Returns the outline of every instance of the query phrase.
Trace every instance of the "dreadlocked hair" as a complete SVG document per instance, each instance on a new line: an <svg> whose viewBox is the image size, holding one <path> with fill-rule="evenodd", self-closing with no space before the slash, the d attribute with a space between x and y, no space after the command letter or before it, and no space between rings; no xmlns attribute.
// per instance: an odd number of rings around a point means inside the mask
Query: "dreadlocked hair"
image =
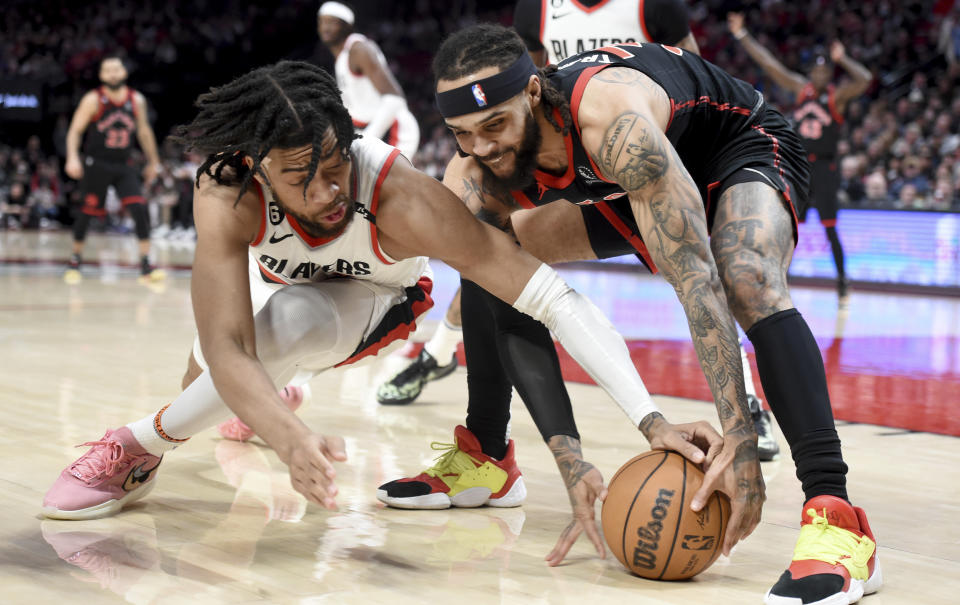
<svg viewBox="0 0 960 605"><path fill-rule="evenodd" d="M453 80L467 76L487 67L496 67L502 70L510 66L527 51L526 45L515 30L498 25L485 23L475 25L450 35L445 39L436 53L432 65L435 83L441 80ZM541 101L544 106L544 114L547 121L559 132L567 136L572 119L569 104L562 92L550 83L546 76L556 71L556 66L549 64L546 68L538 70L537 74L541 83ZM558 123L554 114L554 109L559 111L562 123Z"/></svg>
<svg viewBox="0 0 960 605"><path fill-rule="evenodd" d="M336 148L344 159L348 157L352 140L356 137L351 119L341 100L340 92L333 78L323 69L304 62L282 61L275 64L259 68L199 96L195 104L200 110L192 122L175 128L171 139L207 156L196 172L196 184L205 173L221 185L240 186L237 203L247 190L255 174L261 173L261 162L273 148L296 148L312 144L312 153L304 186L304 196L322 158L322 142L328 128L332 127L336 138ZM248 167L244 161L245 156L253 159L253 167Z"/></svg>

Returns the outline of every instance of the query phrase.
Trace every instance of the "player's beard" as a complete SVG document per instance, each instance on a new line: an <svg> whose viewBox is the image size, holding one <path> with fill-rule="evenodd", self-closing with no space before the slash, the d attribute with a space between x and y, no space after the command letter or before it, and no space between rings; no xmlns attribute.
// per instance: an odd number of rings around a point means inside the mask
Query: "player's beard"
<svg viewBox="0 0 960 605"><path fill-rule="evenodd" d="M123 79L116 82L110 83L112 82L101 82L105 87L113 91L119 90L121 88L126 85L127 79Z"/></svg>
<svg viewBox="0 0 960 605"><path fill-rule="evenodd" d="M343 201L345 208L344 217L337 223L333 226L310 220L283 203L283 210L287 215L292 216L308 235L315 238L320 238L327 239L335 237L341 234L353 219L356 213L354 209L354 201L347 195L341 192L329 206L333 206ZM280 199L276 191L271 188L271 192L275 201Z"/></svg>
<svg viewBox="0 0 960 605"><path fill-rule="evenodd" d="M528 110L525 119L523 137L519 145L512 149L515 157L513 170L508 176L499 176L490 169L487 164L478 159L478 163L483 171L485 182L493 184L500 189L508 191L520 191L535 183L534 173L537 168L536 159L542 143L542 136L532 112Z"/></svg>

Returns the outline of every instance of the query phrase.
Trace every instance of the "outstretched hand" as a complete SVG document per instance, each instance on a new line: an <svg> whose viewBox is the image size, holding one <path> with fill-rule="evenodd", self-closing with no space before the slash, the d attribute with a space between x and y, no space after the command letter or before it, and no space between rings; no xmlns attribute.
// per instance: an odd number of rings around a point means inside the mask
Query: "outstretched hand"
<svg viewBox="0 0 960 605"><path fill-rule="evenodd" d="M844 44L838 40L834 40L831 44L829 53L831 60L835 63L839 63L846 56Z"/></svg>
<svg viewBox="0 0 960 605"><path fill-rule="evenodd" d="M583 459L579 440L569 436L559 435L551 438L548 444L554 455L567 489L573 513L573 519L562 532L555 546L545 558L549 566L559 565L581 534L586 533L601 558L605 558L606 552L602 538L596 524L595 505L597 500L603 501L608 494L600 471Z"/></svg>
<svg viewBox="0 0 960 605"><path fill-rule="evenodd" d="M729 12L727 15L727 22L730 33L735 37L738 37L744 28L744 14L740 12Z"/></svg>
<svg viewBox="0 0 960 605"><path fill-rule="evenodd" d="M338 492L335 482L336 472L331 461L346 462L345 444L341 437L322 436L315 433L310 433L301 438L290 450L288 464L292 486L308 500L328 509L336 509L335 498Z"/></svg>

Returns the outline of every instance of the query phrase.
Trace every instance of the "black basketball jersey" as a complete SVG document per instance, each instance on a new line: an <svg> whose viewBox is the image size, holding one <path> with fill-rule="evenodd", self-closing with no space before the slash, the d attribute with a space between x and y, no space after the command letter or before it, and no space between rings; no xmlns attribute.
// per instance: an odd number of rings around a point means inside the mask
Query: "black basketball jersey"
<svg viewBox="0 0 960 605"><path fill-rule="evenodd" d="M558 65L558 71L548 76L551 83L563 92L569 101L574 124L566 138L568 165L565 175L557 176L540 171L535 172L536 182L525 190L514 193L514 197L523 207L537 206L562 199L579 204L593 204L622 197L627 194L619 185L603 178L598 168L584 149L579 135L578 110L584 88L591 77L604 68L614 66L635 68L650 77L665 90L670 99L672 111L666 134L691 176L701 189L728 176L737 167L715 161L735 137L753 126L766 110L762 95L747 83L737 79L696 55L673 47L650 43L635 45L617 45L574 56Z"/></svg>
<svg viewBox="0 0 960 605"><path fill-rule="evenodd" d="M794 127L802 141L804 148L810 156L810 161L823 160L831 160L835 158L840 135L840 129L843 119L837 110L835 103L835 89L833 85L829 85L826 90L818 94L812 84L808 83L800 92L792 116Z"/></svg>
<svg viewBox="0 0 960 605"><path fill-rule="evenodd" d="M119 104L113 103L102 88L97 89L99 108L98 112L88 127L85 142L84 150L87 155L97 159L111 162L122 163L128 161L136 129L136 108L134 100L134 90L129 87L127 97Z"/></svg>

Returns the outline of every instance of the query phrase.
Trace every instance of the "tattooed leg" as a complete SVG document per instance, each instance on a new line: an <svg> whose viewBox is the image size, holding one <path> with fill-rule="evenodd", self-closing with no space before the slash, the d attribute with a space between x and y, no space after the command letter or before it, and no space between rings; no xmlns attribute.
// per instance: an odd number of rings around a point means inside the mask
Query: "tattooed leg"
<svg viewBox="0 0 960 605"><path fill-rule="evenodd" d="M735 185L727 189L719 199L711 237L711 247L731 310L744 330L748 330L756 322L777 312L794 307L787 286L787 272L792 256L794 246L791 217L778 191L767 185L756 181Z"/></svg>

